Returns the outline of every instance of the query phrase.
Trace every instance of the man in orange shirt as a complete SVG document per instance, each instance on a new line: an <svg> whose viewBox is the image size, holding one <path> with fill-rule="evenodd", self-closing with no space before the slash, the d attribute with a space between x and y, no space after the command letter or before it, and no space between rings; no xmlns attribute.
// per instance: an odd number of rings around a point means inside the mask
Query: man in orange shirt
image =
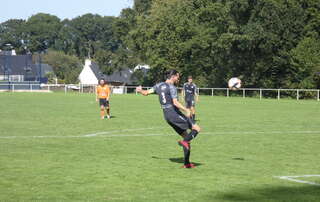
<svg viewBox="0 0 320 202"><path fill-rule="evenodd" d="M97 103L99 100L100 112L101 119L104 119L105 117L105 109L107 113L107 118L110 119L110 108L109 103L110 93L110 89L108 85L106 83L104 79L100 79L99 82L99 84L96 89L96 99Z"/></svg>

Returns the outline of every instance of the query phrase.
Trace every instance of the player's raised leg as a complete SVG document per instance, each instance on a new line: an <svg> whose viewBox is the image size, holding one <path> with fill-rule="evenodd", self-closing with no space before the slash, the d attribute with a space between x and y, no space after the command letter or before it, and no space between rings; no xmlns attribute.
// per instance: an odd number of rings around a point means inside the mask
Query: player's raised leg
<svg viewBox="0 0 320 202"><path fill-rule="evenodd" d="M178 142L180 146L181 146L187 149L190 149L190 146L189 145L192 140L197 136L201 129L200 128L197 124L193 124L195 125L192 125L191 131L186 135L184 136L183 140L182 140Z"/></svg>
<svg viewBox="0 0 320 202"><path fill-rule="evenodd" d="M196 166L190 162L191 148L191 140L195 138L200 131L200 127L197 125L193 125L193 126L190 133L187 133L187 131L184 131L184 133L180 135L183 137L183 140L179 141L178 144L183 147L184 157L184 164L183 168L193 168Z"/></svg>
<svg viewBox="0 0 320 202"><path fill-rule="evenodd" d="M179 140L178 143L183 148L184 156L184 168L191 168L195 165L191 165L190 161L191 149L191 144L192 139L194 139L200 131L200 127L196 124L195 124L193 120L183 114L179 111L173 111L165 113L165 117L170 126L183 138L180 142ZM187 131L190 130L190 132Z"/></svg>

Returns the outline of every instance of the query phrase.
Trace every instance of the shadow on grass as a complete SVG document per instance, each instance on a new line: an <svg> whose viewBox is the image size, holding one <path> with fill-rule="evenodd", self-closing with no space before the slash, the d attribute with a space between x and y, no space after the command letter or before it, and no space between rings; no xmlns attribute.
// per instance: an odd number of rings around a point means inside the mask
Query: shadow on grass
<svg viewBox="0 0 320 202"><path fill-rule="evenodd" d="M172 162L178 163L182 163L183 165L184 161L184 158L180 157L181 158L170 158L168 159ZM202 164L201 163L191 162L192 163L196 166L201 166Z"/></svg>
<svg viewBox="0 0 320 202"><path fill-rule="evenodd" d="M179 163L183 164L184 162L184 158L180 157L181 158L169 158L168 160L175 163ZM201 163L191 162L196 166L200 166L204 164ZM158 159L168 159L166 158L161 158L156 156L152 156L151 158Z"/></svg>
<svg viewBox="0 0 320 202"><path fill-rule="evenodd" d="M110 119L116 118L116 116L112 116L111 114ZM107 119L107 116L105 116L105 119Z"/></svg>
<svg viewBox="0 0 320 202"><path fill-rule="evenodd" d="M242 157L233 157L232 160L246 160Z"/></svg>
<svg viewBox="0 0 320 202"><path fill-rule="evenodd" d="M288 186L266 187L255 188L251 189L240 189L233 192L214 194L208 197L208 201L273 201L292 202L315 201L320 201L320 186L306 185L301 186L291 186L293 187Z"/></svg>

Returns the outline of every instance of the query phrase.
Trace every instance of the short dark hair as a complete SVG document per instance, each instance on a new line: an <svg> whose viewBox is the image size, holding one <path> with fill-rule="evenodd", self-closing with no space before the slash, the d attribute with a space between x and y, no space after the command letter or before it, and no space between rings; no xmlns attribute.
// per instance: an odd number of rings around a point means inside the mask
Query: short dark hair
<svg viewBox="0 0 320 202"><path fill-rule="evenodd" d="M192 76L190 75L189 74L188 79L192 79Z"/></svg>
<svg viewBox="0 0 320 202"><path fill-rule="evenodd" d="M104 81L104 85L106 82L107 81L103 78L101 78L98 80L98 84L100 84L100 81Z"/></svg>
<svg viewBox="0 0 320 202"><path fill-rule="evenodd" d="M171 77L178 74L179 72L177 70L171 69L173 70L168 70L166 73L166 79L171 79Z"/></svg>

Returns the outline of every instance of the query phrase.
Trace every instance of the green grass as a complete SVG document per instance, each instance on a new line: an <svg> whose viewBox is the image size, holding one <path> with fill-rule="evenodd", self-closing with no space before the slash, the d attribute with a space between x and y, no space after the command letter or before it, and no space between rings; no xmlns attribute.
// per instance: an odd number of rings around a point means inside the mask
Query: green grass
<svg viewBox="0 0 320 202"><path fill-rule="evenodd" d="M111 105L113 118L109 120L100 120L98 104L94 100L94 96L87 94L62 94L0 93L0 201L155 201L310 201L320 201L320 186L292 182L276 178L276 176L292 176L312 174L320 174L320 102L314 101L274 100L270 99L262 100L246 98L201 97L197 107L197 119L202 131L193 143L191 160L199 165L194 169L181 169L182 150L175 142L180 139L165 122L156 96L116 95L112 97ZM319 177L300 179L320 183ZM90 138L84 135L101 133Z"/></svg>

